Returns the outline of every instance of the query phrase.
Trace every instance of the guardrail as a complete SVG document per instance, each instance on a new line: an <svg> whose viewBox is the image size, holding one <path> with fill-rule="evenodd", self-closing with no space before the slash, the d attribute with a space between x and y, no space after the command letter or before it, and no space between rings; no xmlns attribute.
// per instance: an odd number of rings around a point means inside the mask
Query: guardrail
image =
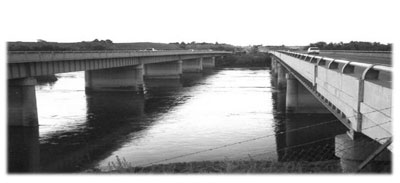
<svg viewBox="0 0 400 183"><path fill-rule="evenodd" d="M357 62L350 61L338 59L335 59L327 57L323 57L314 55L299 53L288 51L277 51L277 52L289 55L293 57L298 58L305 61L308 61L315 64L320 65L324 62L328 62L333 65L340 64L345 64L346 67L343 67L343 69L346 69L346 72L350 67L350 69L354 69L353 67L364 69L365 73L370 73L374 71L374 70L379 71L390 72L391 75L392 71L392 67L391 67L384 65L376 64L372 64ZM362 73L361 75L360 73L359 77L363 77Z"/></svg>
<svg viewBox="0 0 400 183"><path fill-rule="evenodd" d="M9 54L31 53L114 53L133 52L175 52L173 51L178 52L221 52L219 51L201 50L158 50L154 51L146 50L89 50L87 51L8 51ZM225 52L227 51L222 51Z"/></svg>
<svg viewBox="0 0 400 183"><path fill-rule="evenodd" d="M270 51L270 53L278 58L283 62L290 67L304 78L305 82L309 84L318 96L323 96L324 99L329 102L335 110L339 111L342 116L348 118L348 125L357 132L361 132L372 138L384 138L392 136L391 129L392 88L391 83L392 68L387 66L362 63L323 57L287 51ZM369 128L372 126L379 126L379 128ZM370 113L372 111L378 111L380 112Z"/></svg>
<svg viewBox="0 0 400 183"><path fill-rule="evenodd" d="M229 54L233 52L225 51L220 51L188 50L172 50L150 51L128 50L104 50L99 51L8 51L8 63L40 62L55 61L65 60L88 59L116 58L129 57L135 57L158 56L182 55L201 54Z"/></svg>
<svg viewBox="0 0 400 183"><path fill-rule="evenodd" d="M361 50L320 50L320 52L337 52L352 53L385 53L390 54L393 52L391 51L377 51Z"/></svg>

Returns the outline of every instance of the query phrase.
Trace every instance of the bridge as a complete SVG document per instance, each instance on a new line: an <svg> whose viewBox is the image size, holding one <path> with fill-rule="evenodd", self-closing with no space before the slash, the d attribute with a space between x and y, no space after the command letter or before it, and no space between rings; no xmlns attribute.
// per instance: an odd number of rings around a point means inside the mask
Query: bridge
<svg viewBox="0 0 400 183"><path fill-rule="evenodd" d="M42 76L68 72L85 71L85 87L86 91L102 91L125 90L139 91L143 89L144 79L179 79L184 72L200 72L215 67L215 63L216 57L222 57L231 52L221 51L193 51L183 50L151 51L114 50L112 51L56 51L32 52L16 51L8 52L8 124L11 126L38 126L38 121L35 88L37 82L34 76Z"/></svg>
<svg viewBox="0 0 400 183"><path fill-rule="evenodd" d="M366 159L365 155L361 156L361 152L366 150L369 147L349 148L356 146L358 140L366 137L376 140L377 144L371 148L375 149L388 141L392 136L391 128L392 124L391 114L392 106L392 69L388 66L334 59L321 56L299 53L288 51L268 51L272 58L271 65L271 73L276 76L278 88L286 88L286 111L290 113L331 113L348 128L347 134L340 135L336 136L335 141L339 144L346 144L347 148L352 150L337 151L335 155L339 157L344 161L352 160L362 161ZM388 160L388 156L380 159L383 160ZM389 145L387 149L391 150L393 146ZM355 164L346 162L345 164Z"/></svg>

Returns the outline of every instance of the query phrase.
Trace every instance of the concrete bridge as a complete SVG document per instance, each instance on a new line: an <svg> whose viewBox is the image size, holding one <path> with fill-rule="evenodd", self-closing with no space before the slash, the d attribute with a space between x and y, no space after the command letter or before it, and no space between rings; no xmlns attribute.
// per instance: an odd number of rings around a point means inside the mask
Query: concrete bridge
<svg viewBox="0 0 400 183"><path fill-rule="evenodd" d="M45 52L8 52L8 123L12 126L37 126L38 122L35 89L36 81L35 76L41 76L68 72L85 71L85 87L87 91L131 90L136 91L142 90L144 82L144 78L171 79L176 79L180 78L183 72L202 72L203 70L212 69L215 65L216 57L222 57L231 52L219 51L191 51L183 50L161 51L141 51L117 50L115 51L67 51Z"/></svg>
<svg viewBox="0 0 400 183"><path fill-rule="evenodd" d="M376 149L392 137L392 88L391 67L380 65L376 65L329 58L287 51L268 51L272 58L271 69L272 73L277 79L277 84L279 89L286 88L286 111L290 113L331 113L348 128L347 134L339 135L335 138L337 146L342 146L336 148L336 156L340 157L343 165L353 172L361 162L368 158L367 155L373 153L372 151ZM367 146L361 143L366 138L375 139L377 143ZM377 159L383 161L390 161L390 153L385 152ZM389 145L387 149L391 150L393 146Z"/></svg>

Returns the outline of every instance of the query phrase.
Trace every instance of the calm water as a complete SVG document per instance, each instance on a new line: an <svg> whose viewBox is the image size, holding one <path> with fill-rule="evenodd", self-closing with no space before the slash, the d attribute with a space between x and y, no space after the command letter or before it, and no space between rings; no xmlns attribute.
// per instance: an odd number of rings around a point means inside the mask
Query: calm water
<svg viewBox="0 0 400 183"><path fill-rule="evenodd" d="M58 82L38 85L36 89L39 123L39 128L9 128L9 171L14 172L74 172L93 168L108 169L108 162L115 162L117 156L136 166L152 164L189 161L220 160L254 159L276 161L306 160L313 161L316 155L323 155L322 159L334 159L334 142L333 137L337 134L344 133L345 129L339 122L321 125L317 124L334 119L333 115L285 115L285 94L275 89L275 80L267 69L226 69L212 71L206 74L184 74L181 80L146 80L144 93L127 92L85 93L84 72L58 74ZM303 151L312 148L318 148L322 151L304 156L295 155L299 148ZM312 126L301 130L295 130L306 126Z"/></svg>

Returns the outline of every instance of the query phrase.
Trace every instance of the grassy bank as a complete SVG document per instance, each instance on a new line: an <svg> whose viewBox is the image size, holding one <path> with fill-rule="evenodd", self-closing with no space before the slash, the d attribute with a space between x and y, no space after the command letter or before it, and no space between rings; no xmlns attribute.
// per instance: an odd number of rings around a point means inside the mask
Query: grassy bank
<svg viewBox="0 0 400 183"><path fill-rule="evenodd" d="M213 161L191 162L174 163L155 165L144 167L135 167L125 161L118 160L116 163L111 163L107 170L92 169L85 172L86 173L144 173L142 174L151 173L155 173L159 174L168 173L234 173L273 173L342 173L340 162L336 160L313 162L283 162L261 161Z"/></svg>

